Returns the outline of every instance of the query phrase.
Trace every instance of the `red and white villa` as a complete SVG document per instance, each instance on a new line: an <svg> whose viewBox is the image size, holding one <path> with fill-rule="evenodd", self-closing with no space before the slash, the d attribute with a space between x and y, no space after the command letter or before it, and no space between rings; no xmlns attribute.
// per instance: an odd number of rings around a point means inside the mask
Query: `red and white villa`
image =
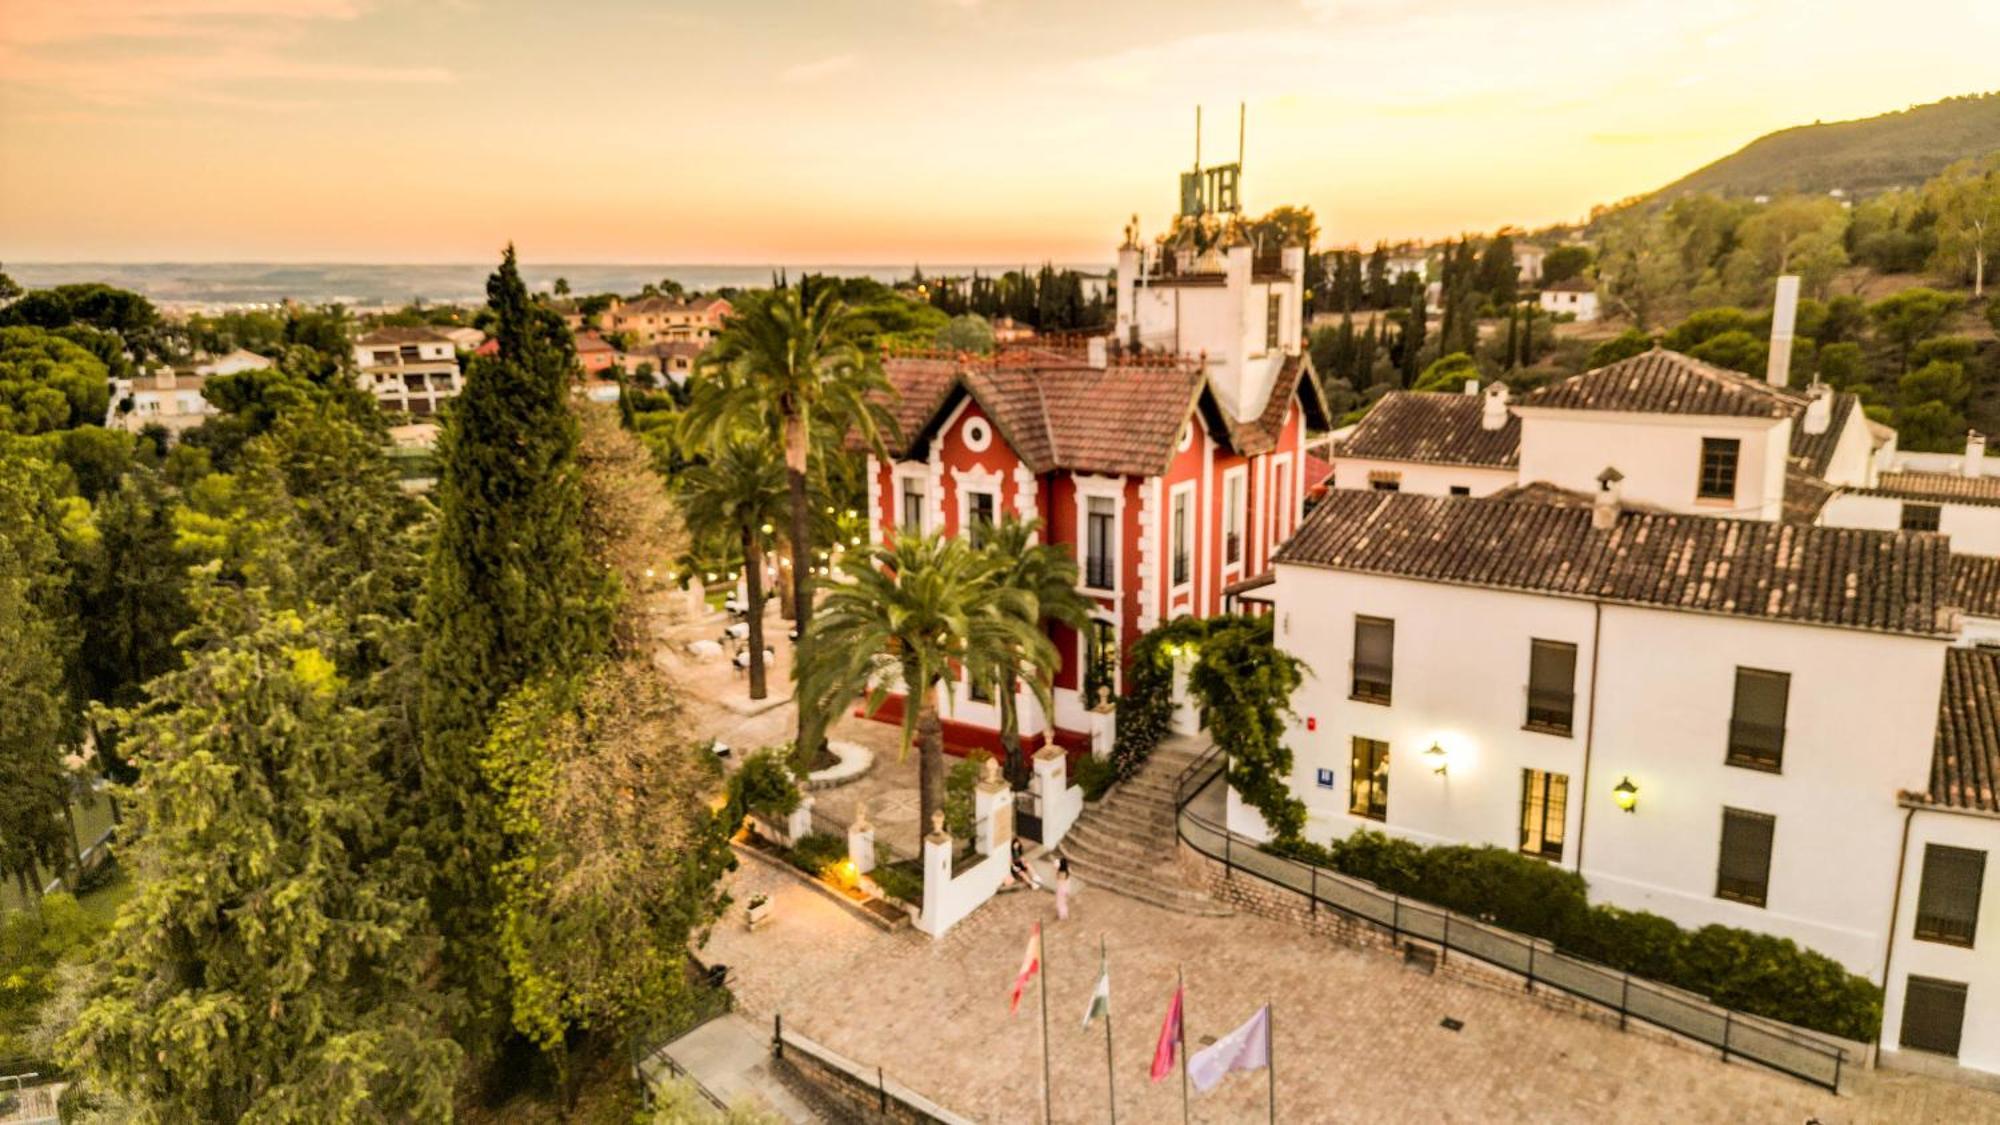
<svg viewBox="0 0 2000 1125"><path fill-rule="evenodd" d="M1076 345L1008 347L995 356L929 355L890 358L884 368L898 396L892 408L900 435L887 462L871 457L868 500L876 543L902 530L957 536L1006 516L1041 520L1044 540L1070 547L1079 566L1080 590L1096 606L1094 625L1082 635L1058 625L1051 633L1064 661L1055 681L1053 717L1023 693L1019 710L1023 747L1031 753L1051 740L1072 750L1088 747L1090 686L1119 691L1124 655L1142 633L1180 614L1211 615L1231 608L1237 588L1268 573L1273 552L1299 525L1306 485L1306 432L1328 427L1327 408L1302 343L1303 247L1259 252L1236 227L1204 252L1187 243L1142 250L1134 228L1119 252L1115 333ZM998 749L999 710L988 694L960 681L941 702L947 743L953 750ZM902 700L892 698L879 718L900 719Z"/></svg>

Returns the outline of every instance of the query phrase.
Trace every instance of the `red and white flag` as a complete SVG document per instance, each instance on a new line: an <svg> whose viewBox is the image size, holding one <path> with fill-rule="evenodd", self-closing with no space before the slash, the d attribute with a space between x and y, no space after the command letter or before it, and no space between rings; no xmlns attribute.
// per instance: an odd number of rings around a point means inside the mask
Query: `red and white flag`
<svg viewBox="0 0 2000 1125"><path fill-rule="evenodd" d="M1039 971L1041 959L1041 941L1040 924L1036 923L1031 933L1020 970L1013 983L1010 1000L1010 1014L1018 1010L1023 991L1030 979Z"/></svg>
<svg viewBox="0 0 2000 1125"><path fill-rule="evenodd" d="M1175 1062L1176 1052L1182 1042L1183 989L1177 986L1160 1032L1150 1074L1152 1081L1159 1081L1171 1073Z"/></svg>

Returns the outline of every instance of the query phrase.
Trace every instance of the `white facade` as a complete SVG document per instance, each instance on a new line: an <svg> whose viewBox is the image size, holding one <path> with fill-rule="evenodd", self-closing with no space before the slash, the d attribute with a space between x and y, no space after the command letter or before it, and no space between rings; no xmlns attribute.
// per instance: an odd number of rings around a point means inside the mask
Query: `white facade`
<svg viewBox="0 0 2000 1125"><path fill-rule="evenodd" d="M1543 311L1554 314L1569 313L1579 322L1589 322L1598 319L1599 307L1597 295L1593 290L1581 289L1554 288L1541 291L1538 302Z"/></svg>
<svg viewBox="0 0 2000 1125"><path fill-rule="evenodd" d="M1888 987L1884 1005L1882 1044L1886 1058L1899 1067L1949 1074L1949 1061L1924 1052L1899 1049L1911 976L1966 985L1966 1002L1956 1065L1983 1074L2000 1075L2000 982L2000 868L2000 816L1908 807L1898 811L1909 820L1908 843L1903 862L1901 890L1895 905L1895 942L1888 963ZM1935 933L1919 936L1925 929L1919 910L1924 881L1926 852L1932 845L1980 853L1986 860L1974 938L1970 945L1941 940Z"/></svg>
<svg viewBox="0 0 2000 1125"><path fill-rule="evenodd" d="M1514 485L1519 481L1514 469L1336 456L1332 487L1362 489L1376 488L1393 481L1396 491L1426 495L1460 495L1483 497Z"/></svg>
<svg viewBox="0 0 2000 1125"><path fill-rule="evenodd" d="M2000 505L1980 505L1951 502L1947 499L1922 499L1914 497L1895 497L1865 492L1840 492L1829 498L1821 512L1820 522L1828 526L1894 530L1905 526L1906 510L1922 508L1936 508L1937 530L1949 536L1954 552L2000 556Z"/></svg>
<svg viewBox="0 0 2000 1125"><path fill-rule="evenodd" d="M136 433L153 426L162 427L172 439L219 413L203 394L206 376L180 374L164 368L150 375L114 380L105 423L106 428Z"/></svg>
<svg viewBox="0 0 2000 1125"><path fill-rule="evenodd" d="M1612 466L1624 475L1623 494L1627 501L1672 511L1775 521L1781 513L1792 422L1786 419L1565 410L1516 406L1522 425L1519 477L1522 482L1546 482L1571 491L1595 492L1599 473ZM1735 439L1740 442L1733 493L1727 497L1702 496L1700 488L1704 438Z"/></svg>
<svg viewBox="0 0 2000 1125"><path fill-rule="evenodd" d="M1119 251L1117 278L1116 339L1128 345L1192 357L1206 356L1211 385L1225 408L1236 417L1254 416L1261 410L1287 358L1300 354L1304 332L1303 303L1304 248L1284 248L1278 272L1256 272L1252 247L1244 243L1213 254L1214 272L1184 272L1171 276L1147 275L1140 249L1129 246Z"/></svg>
<svg viewBox="0 0 2000 1125"><path fill-rule="evenodd" d="M363 335L354 345L357 386L374 395L382 408L417 415L436 415L445 401L457 395L462 388L462 377L456 359L454 341L440 333L420 330L387 329Z"/></svg>

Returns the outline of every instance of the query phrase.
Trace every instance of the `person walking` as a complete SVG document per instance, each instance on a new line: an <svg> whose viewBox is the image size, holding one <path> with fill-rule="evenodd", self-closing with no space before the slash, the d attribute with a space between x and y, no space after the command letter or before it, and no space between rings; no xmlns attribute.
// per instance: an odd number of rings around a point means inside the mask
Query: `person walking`
<svg viewBox="0 0 2000 1125"><path fill-rule="evenodd" d="M1061 857L1058 861L1055 884L1056 911L1059 920L1068 921L1069 913L1069 898L1071 891L1071 874L1067 857Z"/></svg>

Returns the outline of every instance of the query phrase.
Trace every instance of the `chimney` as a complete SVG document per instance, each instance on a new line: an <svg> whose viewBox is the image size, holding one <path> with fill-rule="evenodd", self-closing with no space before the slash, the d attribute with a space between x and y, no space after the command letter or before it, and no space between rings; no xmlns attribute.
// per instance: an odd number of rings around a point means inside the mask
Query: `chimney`
<svg viewBox="0 0 2000 1125"><path fill-rule="evenodd" d="M1092 336L1087 341L1087 363L1089 367L1101 370L1106 368L1108 364L1108 339L1103 336Z"/></svg>
<svg viewBox="0 0 2000 1125"><path fill-rule="evenodd" d="M1825 433L1830 423L1831 408L1833 393L1831 388L1823 384L1815 384L1803 419L1803 431L1811 436Z"/></svg>
<svg viewBox="0 0 2000 1125"><path fill-rule="evenodd" d="M1782 387L1788 386L1800 282L1798 275L1784 275L1777 279L1766 379L1771 386Z"/></svg>
<svg viewBox="0 0 2000 1125"><path fill-rule="evenodd" d="M1594 498L1592 512L1592 527L1600 531L1607 531L1615 527L1622 507L1622 474L1614 467L1608 467L1597 476L1599 489Z"/></svg>
<svg viewBox="0 0 2000 1125"><path fill-rule="evenodd" d="M1462 393L1469 396L1480 394L1480 384L1476 377L1467 380L1462 387Z"/></svg>
<svg viewBox="0 0 2000 1125"><path fill-rule="evenodd" d="M1962 469L1963 475L1968 478L1977 478L1983 475L1987 444L1985 435L1977 431L1968 431L1966 446Z"/></svg>
<svg viewBox="0 0 2000 1125"><path fill-rule="evenodd" d="M1504 428L1508 418L1508 389L1504 383L1496 381L1488 386L1484 392L1481 420L1482 429L1490 431ZM1468 386L1468 394L1472 390Z"/></svg>

